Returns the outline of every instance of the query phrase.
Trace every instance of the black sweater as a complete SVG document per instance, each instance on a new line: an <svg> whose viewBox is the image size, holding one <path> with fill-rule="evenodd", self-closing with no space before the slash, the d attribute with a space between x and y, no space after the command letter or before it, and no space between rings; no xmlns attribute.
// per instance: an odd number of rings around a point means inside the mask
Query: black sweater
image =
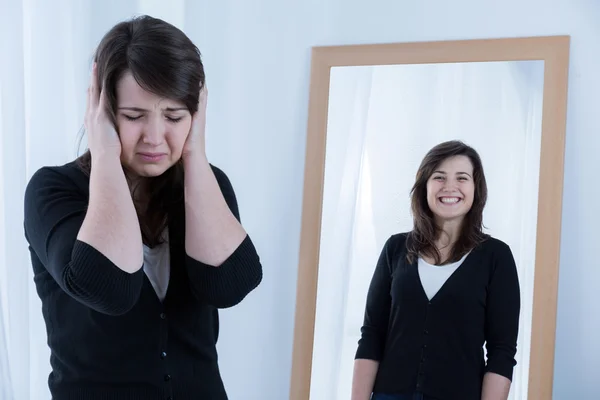
<svg viewBox="0 0 600 400"><path fill-rule="evenodd" d="M368 359L380 361L373 392L396 394L418 391L441 400L480 400L484 372L493 372L512 380L515 359L520 309L520 291L516 266L512 253L506 244L490 237L473 250L433 298L429 301L421 284L416 260L410 265L406 260L406 234L395 234L387 240L379 259L369 288L363 328L355 359ZM487 365L484 359L483 343L487 348Z"/></svg>
<svg viewBox="0 0 600 400"><path fill-rule="evenodd" d="M85 216L89 195L89 178L73 162L60 167L44 167L35 173L28 184L25 195L25 235L29 243L36 287L41 300L51 354L52 371L49 377L49 386L54 400L187 399L226 400L227 396L218 368L216 347L219 325L217 309L234 306L259 285L262 278L262 268L256 250L248 236L235 252L218 268L206 265L191 258L185 252L185 217L183 201L170 216L169 241L171 257L171 274L165 301L161 302L142 269L132 274L122 271L92 247L75 239ZM229 207L239 220L236 198L227 176L220 170L212 167Z"/></svg>

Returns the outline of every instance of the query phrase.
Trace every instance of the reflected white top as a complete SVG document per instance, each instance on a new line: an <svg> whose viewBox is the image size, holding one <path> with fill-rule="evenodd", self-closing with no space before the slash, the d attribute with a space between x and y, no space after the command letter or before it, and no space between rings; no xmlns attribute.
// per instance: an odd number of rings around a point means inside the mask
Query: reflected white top
<svg viewBox="0 0 600 400"><path fill-rule="evenodd" d="M423 288L430 301L441 288L447 280L465 260L469 253L466 253L461 259L456 262L440 266L433 265L427 262L420 257L418 260L418 271Z"/></svg>
<svg viewBox="0 0 600 400"><path fill-rule="evenodd" d="M170 255L168 237L168 233L165 231L165 241L152 249L145 245L143 246L144 256L144 261L143 268L144 272L150 281L157 295L162 302L165 298L170 276Z"/></svg>

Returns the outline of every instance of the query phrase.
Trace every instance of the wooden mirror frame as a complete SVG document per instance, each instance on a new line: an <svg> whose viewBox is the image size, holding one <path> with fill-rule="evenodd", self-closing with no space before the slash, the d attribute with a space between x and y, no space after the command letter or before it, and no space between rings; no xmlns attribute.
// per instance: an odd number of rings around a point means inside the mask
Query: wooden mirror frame
<svg viewBox="0 0 600 400"><path fill-rule="evenodd" d="M467 40L316 47L312 48L310 93L305 164L302 218L295 318L290 400L309 400L314 336L325 161L330 71L332 67L348 66L505 61L544 60L544 83L537 226L528 395L529 399L548 400L552 399L561 224L564 166L564 153L570 36L538 37Z"/></svg>

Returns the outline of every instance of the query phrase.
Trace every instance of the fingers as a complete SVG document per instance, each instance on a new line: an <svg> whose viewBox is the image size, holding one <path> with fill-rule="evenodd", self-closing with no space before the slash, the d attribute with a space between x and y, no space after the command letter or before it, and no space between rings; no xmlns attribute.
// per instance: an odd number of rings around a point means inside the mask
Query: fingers
<svg viewBox="0 0 600 400"><path fill-rule="evenodd" d="M100 86L98 77L97 64L94 62L90 79L87 96L87 107L86 114L88 118L94 118L98 116L105 111L106 101L106 97L105 93L104 88Z"/></svg>
<svg viewBox="0 0 600 400"><path fill-rule="evenodd" d="M198 106L196 112L192 116L192 123L190 129L190 133L195 132L199 132L203 131L206 121L207 95L207 87L205 82L201 88L199 94L198 102Z"/></svg>
<svg viewBox="0 0 600 400"><path fill-rule="evenodd" d="M107 101L106 94L104 87L101 87L99 90L98 99L97 112L101 114L105 112L106 110L106 105Z"/></svg>
<svg viewBox="0 0 600 400"><path fill-rule="evenodd" d="M202 101L202 99L206 100L208 93L208 91L207 86L206 81L201 89L200 94L200 98Z"/></svg>
<svg viewBox="0 0 600 400"><path fill-rule="evenodd" d="M98 92L97 65L94 61L91 74L89 94L90 107L93 111L98 107Z"/></svg>
<svg viewBox="0 0 600 400"><path fill-rule="evenodd" d="M92 66L92 72L91 72L87 90L86 107L84 122L84 125L89 129L89 124L94 108L94 97L95 99L94 91L96 72L96 63L94 62Z"/></svg>
<svg viewBox="0 0 600 400"><path fill-rule="evenodd" d="M207 99L208 91L206 82L205 81L200 90L198 101L198 111L200 111L206 108Z"/></svg>
<svg viewBox="0 0 600 400"><path fill-rule="evenodd" d="M88 85L87 94L86 115L86 119L91 117L94 113L97 108L97 92L96 88L97 76L97 67L95 61L92 66L92 71L90 75L90 80Z"/></svg>

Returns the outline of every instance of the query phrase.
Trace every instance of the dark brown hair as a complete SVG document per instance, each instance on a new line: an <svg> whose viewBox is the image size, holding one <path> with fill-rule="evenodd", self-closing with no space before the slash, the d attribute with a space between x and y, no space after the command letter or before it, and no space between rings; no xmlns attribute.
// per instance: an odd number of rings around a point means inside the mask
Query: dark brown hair
<svg viewBox="0 0 600 400"><path fill-rule="evenodd" d="M483 212L487 199L487 186L482 163L479 155L476 150L460 141L453 140L439 144L431 149L423 159L417 172L415 182L411 191L411 208L414 222L414 226L407 239L407 260L410 264L421 255L429 256L434 259L436 265L458 261L467 253L486 239L487 235L483 233ZM447 260L442 260L440 252L435 246L435 242L443 232L435 223L433 214L427 202L427 183L434 172L446 159L456 156L465 156L469 158L473 166L474 196L472 207L465 216L461 226L461 230L458 241L454 244Z"/></svg>
<svg viewBox="0 0 600 400"><path fill-rule="evenodd" d="M162 20L148 16L140 16L117 24L103 37L96 50L94 60L97 64L98 87L102 87L107 97L107 112L116 129L116 114L117 104L116 85L126 72L130 72L138 84L146 90L159 96L181 102L186 106L192 115L197 111L200 90L205 83L205 75L200 52L190 39L178 28ZM168 225L169 212L174 204L183 200L183 167L181 160L159 177L145 178L144 188L148 189L143 195L148 201L146 209L141 211L136 206L144 243L152 247L162 242L162 234ZM78 164L85 173L89 174L91 170L91 155L89 149L77 159Z"/></svg>

